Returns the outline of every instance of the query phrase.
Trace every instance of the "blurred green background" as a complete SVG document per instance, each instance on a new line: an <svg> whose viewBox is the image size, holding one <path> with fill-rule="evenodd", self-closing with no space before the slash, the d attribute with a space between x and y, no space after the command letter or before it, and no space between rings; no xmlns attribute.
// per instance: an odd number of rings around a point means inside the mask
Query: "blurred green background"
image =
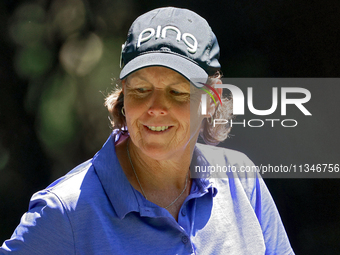
<svg viewBox="0 0 340 255"><path fill-rule="evenodd" d="M107 112L103 104L105 96L114 88L120 71L119 64L121 45L124 41L129 27L135 18L146 11L163 6L175 6L191 9L207 19L218 39L221 49L222 70L225 77L339 77L340 58L339 53L340 2L336 0L326 1L262 1L242 0L238 1L120 0L15 0L1 0L0 5L0 202L0 243L9 238L26 210L32 194L66 173L79 163L91 157L101 148L111 131ZM340 179L268 179L266 182L277 204L293 247L297 254L340 254L340 204L338 200L340 193ZM231 141L225 145L245 152L257 163L269 158L280 160L276 155L298 154L294 150L297 142L302 158L312 152L319 155L333 155L338 162L316 162L321 163L339 163L339 120L338 89L328 88L327 94L312 94L314 100L328 101L329 112L315 104L313 109L323 116L319 126L315 126L310 136L304 136L305 129L293 135L289 133L279 139L273 134L269 137L266 129L259 131L235 130ZM313 139L325 140L323 147ZM334 101L330 101L326 95L333 96Z"/></svg>

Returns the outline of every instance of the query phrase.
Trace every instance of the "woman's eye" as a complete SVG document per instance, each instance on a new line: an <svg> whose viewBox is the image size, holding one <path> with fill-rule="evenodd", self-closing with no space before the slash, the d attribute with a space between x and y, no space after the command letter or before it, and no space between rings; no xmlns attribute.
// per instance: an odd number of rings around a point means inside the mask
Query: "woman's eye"
<svg viewBox="0 0 340 255"><path fill-rule="evenodd" d="M187 93L182 92L175 90L171 90L170 93L174 95L186 95Z"/></svg>
<svg viewBox="0 0 340 255"><path fill-rule="evenodd" d="M148 88L137 88L136 91L142 93L149 91L146 89Z"/></svg>

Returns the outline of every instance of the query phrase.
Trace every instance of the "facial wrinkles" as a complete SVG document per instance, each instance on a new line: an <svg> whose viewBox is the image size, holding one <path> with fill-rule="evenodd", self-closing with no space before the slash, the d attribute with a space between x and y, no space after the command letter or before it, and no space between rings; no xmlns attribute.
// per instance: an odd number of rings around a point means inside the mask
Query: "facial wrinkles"
<svg viewBox="0 0 340 255"><path fill-rule="evenodd" d="M185 137L190 137L190 113L189 116L181 116L186 120L187 118L187 122L178 121L178 126L176 132L179 131L183 130L184 132L183 133L179 132L177 132L182 134L182 137L176 136L176 135L172 137L171 141L168 146L176 146L182 142ZM172 99L172 103L169 104L168 109L170 114L172 113L171 108L172 107L178 104L179 105L190 108L190 99L184 102L180 101L178 101L172 98L169 99L170 103ZM190 86L189 83L184 83L186 84L181 83L174 83L170 85L172 85L176 84L177 86L178 87L173 87L173 89L176 89L183 93L190 93L190 90L186 91L188 89L182 87L187 86L185 85Z"/></svg>
<svg viewBox="0 0 340 255"><path fill-rule="evenodd" d="M143 145L145 142L142 137L144 125L173 125L173 135L164 146L169 149L183 145L184 140L187 145L192 140L190 129L190 105L199 103L199 98L200 90L196 89L192 90L192 85L183 77L179 74L169 69L156 67L148 69L146 68L136 72L127 77L123 84L125 88L125 99L128 120L129 111L135 111L129 120L135 141L137 143ZM167 111L167 115L150 116L148 109L155 106L159 111L162 107ZM139 96L135 96L140 92L133 92L137 89L147 92Z"/></svg>
<svg viewBox="0 0 340 255"><path fill-rule="evenodd" d="M157 116L156 115L155 120L162 118L165 118L169 120L169 124L172 124L176 129L174 133L166 147L168 148L175 147L180 144L185 138L185 137L189 136L189 132L190 130L189 126L189 122L185 122L181 121L178 120L179 117L182 118L184 117L184 120L188 119L189 121L190 116L177 116L177 118L176 118L172 116L174 113L178 113L178 111L173 112L172 109L175 106L172 104L176 104L176 102L171 102L165 95L164 97L157 99L160 100L164 100L161 102L156 102L162 104L161 107L165 107L167 112L167 116ZM181 136L177 135L181 133Z"/></svg>

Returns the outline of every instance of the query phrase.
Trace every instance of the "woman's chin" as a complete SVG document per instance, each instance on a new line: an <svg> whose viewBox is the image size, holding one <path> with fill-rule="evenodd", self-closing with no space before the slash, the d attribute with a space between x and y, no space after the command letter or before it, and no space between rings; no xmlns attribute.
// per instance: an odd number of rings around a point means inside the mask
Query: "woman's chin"
<svg viewBox="0 0 340 255"><path fill-rule="evenodd" d="M183 155L184 153L185 148L181 147L177 148L168 144L154 143L150 144L144 144L138 148L142 151L142 153L151 158L155 160L169 160L177 158L178 160L179 155Z"/></svg>

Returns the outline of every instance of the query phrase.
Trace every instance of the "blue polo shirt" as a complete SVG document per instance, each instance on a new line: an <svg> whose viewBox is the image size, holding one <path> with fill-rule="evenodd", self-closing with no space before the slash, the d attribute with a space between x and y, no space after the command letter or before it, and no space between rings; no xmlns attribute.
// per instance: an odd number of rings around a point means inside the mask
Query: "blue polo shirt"
<svg viewBox="0 0 340 255"><path fill-rule="evenodd" d="M167 210L147 200L131 186L124 173L115 154L115 143L119 138L119 131L114 131L101 150L90 160L83 163L45 189L34 194L31 199L28 212L23 215L20 223L10 240L5 241L0 249L0 254L72 254L224 254L294 254L290 246L287 236L274 203L262 179L245 175L228 178L193 178L190 194L181 207L177 222ZM211 165L217 157L220 163L239 166L253 164L245 155L235 151L198 144L195 149L193 159Z"/></svg>

